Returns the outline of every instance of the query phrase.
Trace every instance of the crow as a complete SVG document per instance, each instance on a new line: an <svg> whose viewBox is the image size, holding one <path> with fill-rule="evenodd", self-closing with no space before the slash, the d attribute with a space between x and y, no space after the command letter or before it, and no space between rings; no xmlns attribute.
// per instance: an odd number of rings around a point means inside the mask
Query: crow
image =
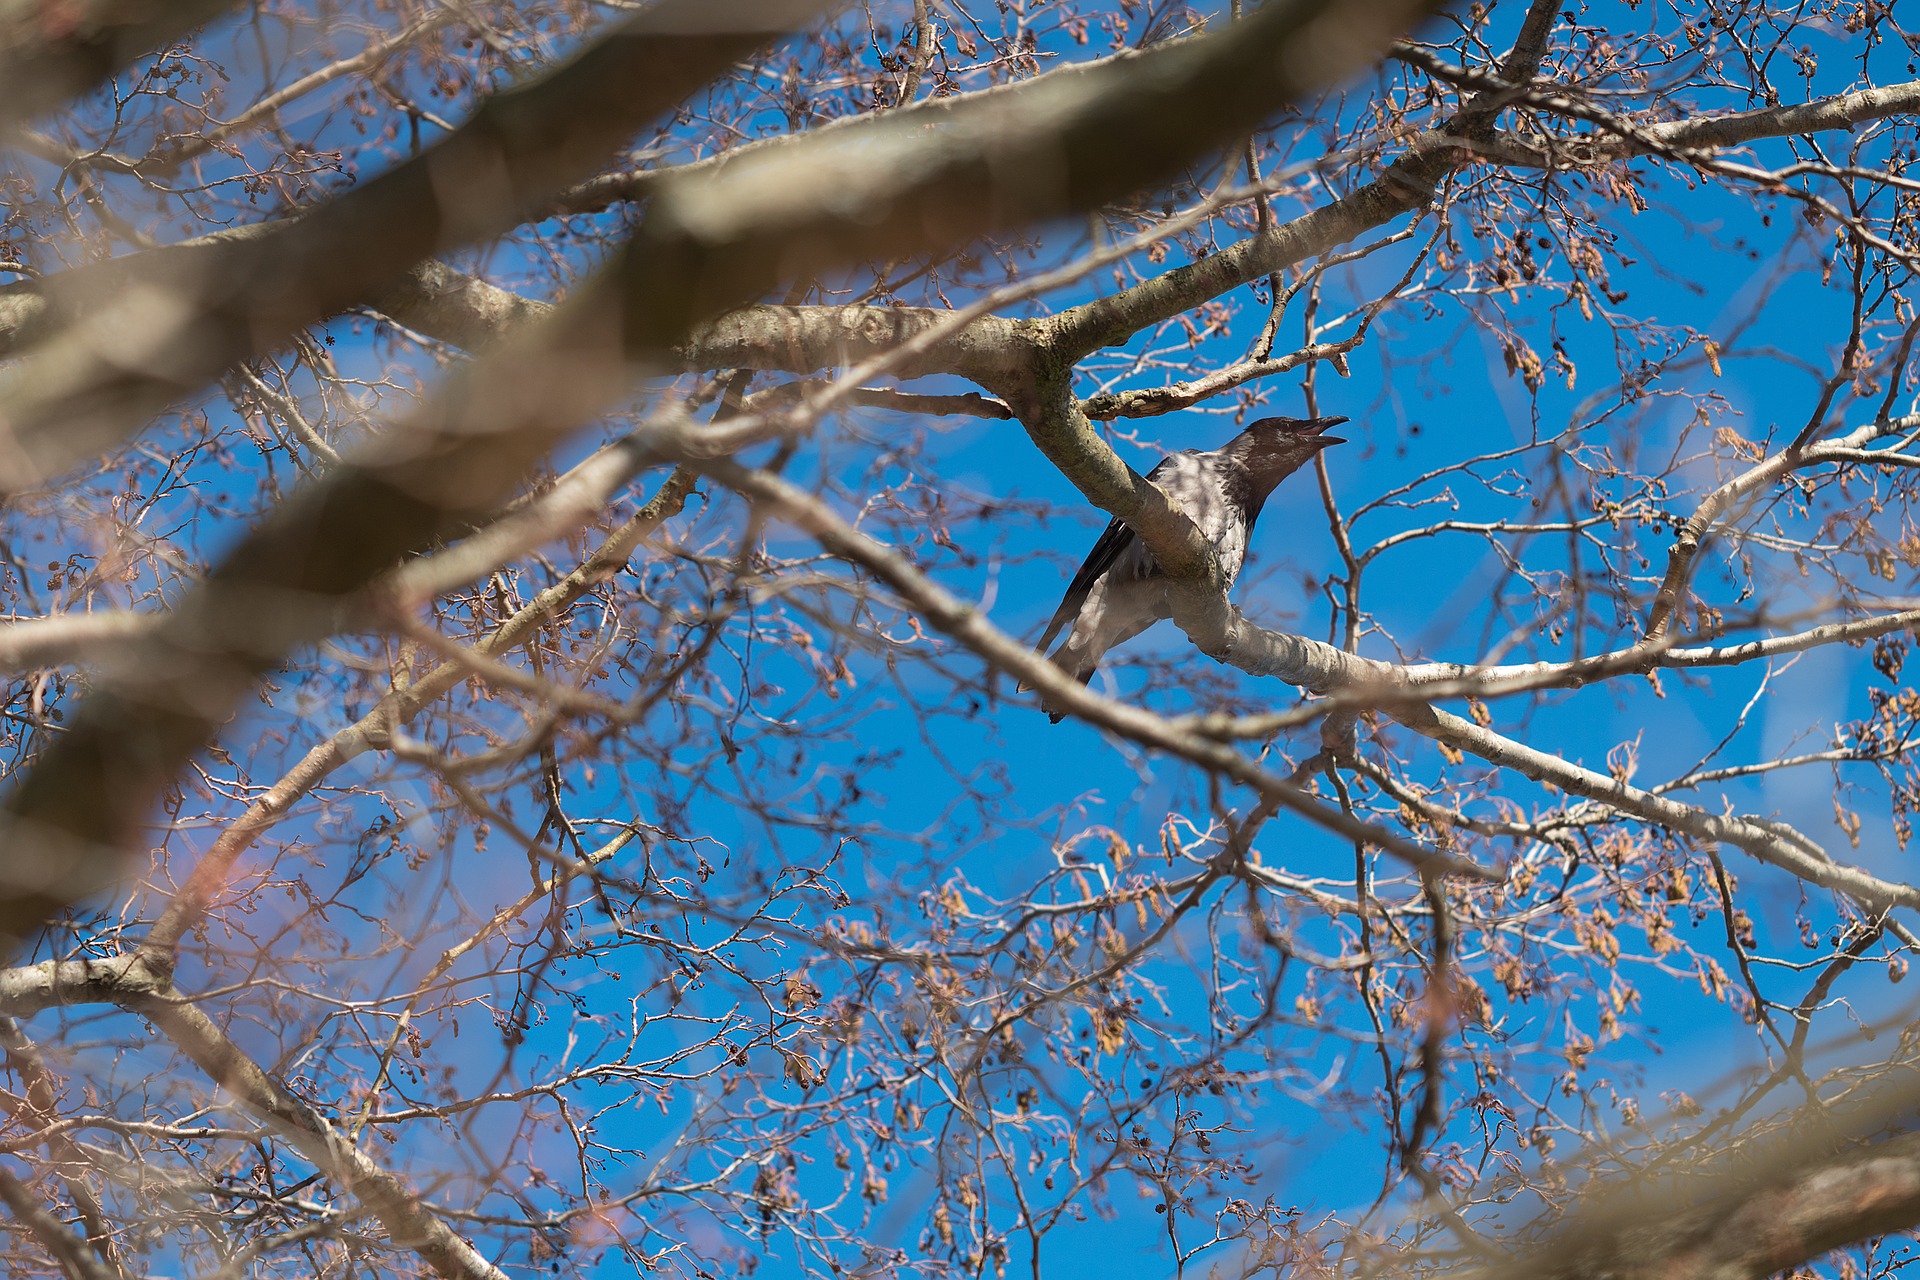
<svg viewBox="0 0 1920 1280"><path fill-rule="evenodd" d="M1305 419L1276 417L1259 420L1221 447L1211 451L1183 450L1162 460L1146 477L1177 503L1211 545L1230 588L1243 565L1252 530L1266 499L1279 483L1324 448L1345 442L1321 433L1348 420L1344 417ZM1071 582L1036 649L1043 655L1058 633L1071 621L1068 638L1049 659L1065 673L1084 684L1090 680L1105 653L1172 613L1162 569L1131 527L1117 518L1110 522ZM1042 703L1051 721L1058 724L1064 713Z"/></svg>

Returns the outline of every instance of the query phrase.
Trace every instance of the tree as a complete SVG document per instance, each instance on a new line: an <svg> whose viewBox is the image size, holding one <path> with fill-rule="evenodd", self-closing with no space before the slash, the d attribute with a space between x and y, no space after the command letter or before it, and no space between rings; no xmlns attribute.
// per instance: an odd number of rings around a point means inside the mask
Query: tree
<svg viewBox="0 0 1920 1280"><path fill-rule="evenodd" d="M1917 44L1889 5L1331 4L785 4L88 4L0 10L8 166L0 318L6 682L0 1000L9 1275L556 1274L1085 1275L1123 1253L1158 1273L1764 1274L1815 1264L1848 1275L1897 1271L1920 1212L1913 1041L1901 995L1920 892L1907 869L1920 698L1903 680L1920 552L1914 517ZM1231 603L1192 524L1141 472L1268 414L1347 413L1352 439L1276 495ZM1081 689L1028 649L1098 523L1128 520L1174 579L1175 614ZM1051 732L1022 679L1071 716Z"/></svg>

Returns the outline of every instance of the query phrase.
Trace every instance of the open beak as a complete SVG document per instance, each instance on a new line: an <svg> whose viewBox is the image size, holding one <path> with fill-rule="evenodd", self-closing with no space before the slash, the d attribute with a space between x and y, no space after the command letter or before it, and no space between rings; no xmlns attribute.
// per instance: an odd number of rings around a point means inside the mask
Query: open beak
<svg viewBox="0 0 1920 1280"><path fill-rule="evenodd" d="M1327 436L1323 434L1327 429L1348 422L1349 418L1342 416L1335 416L1310 420L1304 427L1305 432L1318 437L1313 443L1322 448L1348 442L1343 438Z"/></svg>

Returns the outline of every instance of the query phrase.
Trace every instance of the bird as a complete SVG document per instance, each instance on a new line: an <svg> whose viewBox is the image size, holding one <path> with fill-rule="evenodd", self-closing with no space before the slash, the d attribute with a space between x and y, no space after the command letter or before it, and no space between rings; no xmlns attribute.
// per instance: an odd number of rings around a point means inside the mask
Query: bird
<svg viewBox="0 0 1920 1280"><path fill-rule="evenodd" d="M1252 530L1264 504L1278 484L1322 450L1346 441L1323 433L1349 420L1344 417L1297 418L1273 417L1258 420L1214 451L1182 450L1163 459L1146 476L1179 505L1209 543L1230 588L1243 565ZM1165 574L1143 542L1126 522L1115 517L1101 535L1072 580L1035 650L1044 655L1060 631L1072 623L1066 639L1049 661L1081 684L1089 682L1106 652L1172 614ZM1055 724L1065 713L1043 701L1042 707ZM1020 692L1033 687L1022 681Z"/></svg>

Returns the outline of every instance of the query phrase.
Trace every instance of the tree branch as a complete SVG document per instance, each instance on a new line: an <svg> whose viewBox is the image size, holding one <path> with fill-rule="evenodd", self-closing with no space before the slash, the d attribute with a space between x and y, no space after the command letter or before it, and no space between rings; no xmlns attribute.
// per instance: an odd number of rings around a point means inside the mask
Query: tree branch
<svg viewBox="0 0 1920 1280"><path fill-rule="evenodd" d="M1914 1086L1910 1071L1902 1071L1868 1103L1824 1109L1815 1120L1775 1138L1744 1141L1722 1155L1711 1172L1658 1179L1637 1179L1593 1188L1582 1208L1544 1244L1495 1267L1455 1274L1459 1280L1572 1280L1601 1275L1633 1280L1688 1276L1712 1280L1756 1280L1795 1269L1849 1244L1910 1228L1920 1220L1920 1136L1887 1131L1904 1124L1911 1111Z"/></svg>
<svg viewBox="0 0 1920 1280"><path fill-rule="evenodd" d="M0 836L16 848L13 891L0 897L0 951L7 951L57 910L113 880L159 792L281 655L338 627L345 604L398 559L485 517L551 447L618 398L634 371L663 371L695 325L751 300L780 279L812 278L849 261L908 253L1101 202L1150 180L1209 141L1247 127L1282 102L1364 63L1417 14L1411 0L1379 0L1356 22L1357 6L1322 0L1270 4L1231 33L1153 51L1123 72L993 100L960 114L937 139L878 119L850 147L795 145L761 163L725 169L712 180L661 193L626 251L546 321L460 372L404 426L281 505L184 599L138 660L107 670L73 719L7 797Z"/></svg>
<svg viewBox="0 0 1920 1280"><path fill-rule="evenodd" d="M0 379L0 400L7 410L0 439L0 493L36 486L83 458L120 442L171 401L197 391L232 363L265 355L306 324L372 298L433 252L495 236L530 216L551 192L591 172L642 123L670 107L741 56L823 6L821 0L665 0L628 18L559 68L488 98L459 129L416 157L312 211L262 231L69 272L41 286L62 321L60 330Z"/></svg>
<svg viewBox="0 0 1920 1280"><path fill-rule="evenodd" d="M999 671L1032 685L1048 702L1114 733L1229 777L1275 803L1349 839L1374 845L1426 872L1497 881L1499 873L1412 842L1328 806L1284 778L1263 769L1223 745L1184 731L1166 719L1096 694L933 583L897 553L854 529L813 496L774 476L724 460L697 460L694 465L764 509L819 540L829 552L867 570L900 596L931 625L955 639Z"/></svg>

